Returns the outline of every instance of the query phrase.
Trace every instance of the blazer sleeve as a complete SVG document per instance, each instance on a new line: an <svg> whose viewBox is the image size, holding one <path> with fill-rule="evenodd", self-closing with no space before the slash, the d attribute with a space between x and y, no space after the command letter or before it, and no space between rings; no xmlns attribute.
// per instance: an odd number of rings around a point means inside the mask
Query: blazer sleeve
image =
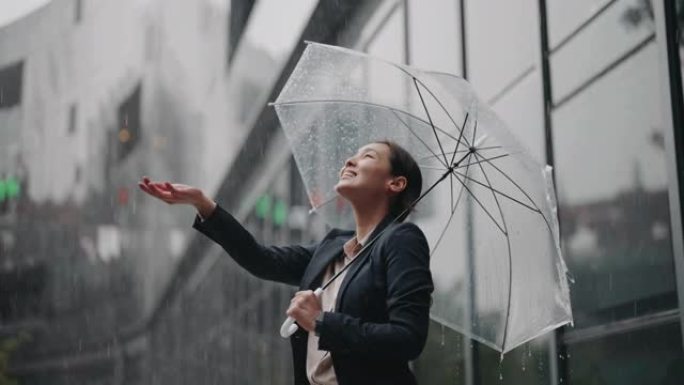
<svg viewBox="0 0 684 385"><path fill-rule="evenodd" d="M319 335L319 349L328 351L409 361L417 358L423 349L426 341L429 325L429 312L433 287L432 277L429 268L429 247L423 232L414 223L401 223L394 231L387 241L383 251L386 257L388 323L363 322L358 318L341 313L325 312L323 318L317 325L317 331Z"/></svg>
<svg viewBox="0 0 684 385"><path fill-rule="evenodd" d="M298 285L309 262L318 244L303 246L298 245L286 246L264 246L258 243L252 235L229 213L218 204L212 213L204 220L197 214L192 227L220 245L239 265L254 275L260 278L294 285Z"/></svg>

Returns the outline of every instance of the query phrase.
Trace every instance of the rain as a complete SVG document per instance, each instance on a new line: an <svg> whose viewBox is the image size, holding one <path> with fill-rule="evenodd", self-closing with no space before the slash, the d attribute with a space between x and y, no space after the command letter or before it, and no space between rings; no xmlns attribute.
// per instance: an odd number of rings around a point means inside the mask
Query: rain
<svg viewBox="0 0 684 385"><path fill-rule="evenodd" d="M406 364L418 384L681 384L684 378L684 249L682 229L683 153L682 52L684 1L442 0L117 0L35 0L0 2L0 384L291 384L296 371L291 344L279 332L297 287L258 278L241 267L224 248L196 230L203 207L154 198L139 185L146 178L198 194L232 215L262 246L317 245L334 228L354 230L351 207L334 189L342 165L363 145L388 134L411 150L423 174L423 192L447 170L449 176L407 218L424 232L430 247L430 269L434 285L426 340L419 356ZM377 64L353 63L339 48L370 55ZM290 107L322 95L336 103ZM524 156L512 169L509 162Z"/></svg>

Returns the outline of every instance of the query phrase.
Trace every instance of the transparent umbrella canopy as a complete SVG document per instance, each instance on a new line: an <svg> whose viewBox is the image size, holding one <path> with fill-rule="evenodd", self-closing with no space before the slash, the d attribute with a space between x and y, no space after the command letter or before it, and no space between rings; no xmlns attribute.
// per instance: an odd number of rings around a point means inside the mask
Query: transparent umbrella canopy
<svg viewBox="0 0 684 385"><path fill-rule="evenodd" d="M351 206L334 189L345 160L364 145L379 139L391 139L407 149L419 163L423 178L423 195L410 219L420 225L428 239L431 251L431 268L435 284L431 318L503 353L531 339L572 321L566 267L560 251L556 201L551 176L551 168L537 162L491 109L479 100L469 83L455 75L425 71L390 62L348 49L308 42L307 47L274 105L303 179L312 207L331 227L354 228Z"/></svg>

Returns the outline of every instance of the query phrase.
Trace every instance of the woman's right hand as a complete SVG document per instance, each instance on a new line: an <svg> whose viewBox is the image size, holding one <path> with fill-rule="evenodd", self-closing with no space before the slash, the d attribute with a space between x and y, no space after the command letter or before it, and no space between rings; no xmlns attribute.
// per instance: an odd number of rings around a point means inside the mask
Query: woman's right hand
<svg viewBox="0 0 684 385"><path fill-rule="evenodd" d="M143 177L142 181L138 182L139 188L148 194L169 204L187 204L195 206L199 213L203 218L207 218L216 206L215 202L207 197L200 189L192 186L182 184L166 182L153 182L147 177Z"/></svg>

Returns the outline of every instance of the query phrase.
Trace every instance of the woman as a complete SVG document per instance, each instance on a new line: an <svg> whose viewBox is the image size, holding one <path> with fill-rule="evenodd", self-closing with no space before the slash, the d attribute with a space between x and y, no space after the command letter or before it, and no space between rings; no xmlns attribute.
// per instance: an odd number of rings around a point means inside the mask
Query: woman
<svg viewBox="0 0 684 385"><path fill-rule="evenodd" d="M433 287L429 264L429 249L425 236L415 224L403 221L421 192L422 179L419 167L409 153L392 141L379 141L365 145L343 165L335 191L351 203L356 225L356 232L333 229L317 244L309 246L264 247L227 212L196 188L180 184L154 183L145 177L139 185L143 191L168 203L184 203L194 205L199 213L192 226L222 246L239 265L258 277L300 286L286 313L297 321L300 328L291 338L295 373L295 384L346 385L373 384L416 384L407 362L418 357L425 344L429 322L429 309ZM319 299L313 292L347 264L355 262L328 286ZM364 244L369 246L359 253Z"/></svg>

